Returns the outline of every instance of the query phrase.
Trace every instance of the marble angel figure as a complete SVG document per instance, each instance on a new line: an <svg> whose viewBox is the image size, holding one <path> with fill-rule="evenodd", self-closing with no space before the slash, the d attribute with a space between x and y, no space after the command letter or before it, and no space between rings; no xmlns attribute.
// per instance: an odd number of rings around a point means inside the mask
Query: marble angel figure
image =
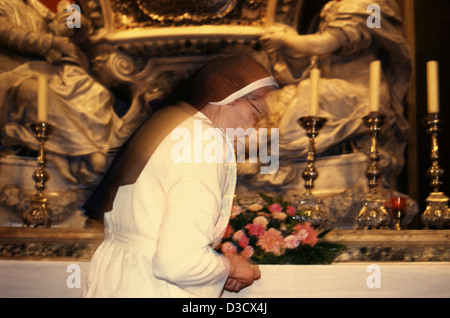
<svg viewBox="0 0 450 318"><path fill-rule="evenodd" d="M322 73L319 87L320 103L319 115L329 119L315 142L319 155L341 154L343 148L348 152L367 152L369 148L367 134L362 118L369 113L369 63L375 60L382 60L382 72L380 92L380 111L386 114L386 118L381 139L382 167L384 171L384 185L388 187L390 181L400 173L404 164L403 156L408 134L408 124L404 116L404 107L403 100L409 87L411 67L409 50L400 30L401 20L399 9L395 1L376 1L381 10L381 28L369 28L366 21L372 13L366 9L375 1L359 0L346 0L344 1L322 1L317 21L311 32L304 34L284 25L274 25L260 38L260 42L269 55L274 75L283 88L279 91L277 99L278 108L274 117L275 125L279 127L280 168L277 174L261 175L243 165L239 168L240 180L252 186L274 188L290 184L295 176L292 163L305 158L308 150L308 140L304 130L297 123L298 118L309 115L310 88L309 71L315 67L320 67Z"/></svg>
<svg viewBox="0 0 450 318"><path fill-rule="evenodd" d="M37 0L0 0L0 102L1 108L0 123L2 131L2 151L10 151L21 147L36 150L38 146L35 136L29 125L37 120L37 76L43 73L48 79L48 123L55 127L46 144L47 158L56 165L62 176L71 183L89 185L96 182L108 165L108 151L120 147L136 126L136 112L120 117L114 112L115 99L108 89L92 77L88 68L88 59L79 47L86 41L90 31L89 22L82 16L80 28L68 28L66 23L68 14L65 9L69 3L56 14L50 11Z"/></svg>

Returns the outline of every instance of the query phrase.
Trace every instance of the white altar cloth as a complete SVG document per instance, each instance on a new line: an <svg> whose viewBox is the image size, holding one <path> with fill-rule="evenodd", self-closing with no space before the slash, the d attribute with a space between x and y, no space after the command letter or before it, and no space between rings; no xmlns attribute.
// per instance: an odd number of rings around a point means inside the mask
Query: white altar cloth
<svg viewBox="0 0 450 318"><path fill-rule="evenodd" d="M261 265L262 278L251 286L237 294L225 292L222 297L227 298L241 297L246 298L351 298L389 298L393 297L408 298L450 298L450 262L444 262L379 262L375 263L338 263L330 265ZM87 274L89 262L72 261L20 260L0 260L0 298L73 298L82 297L82 292Z"/></svg>

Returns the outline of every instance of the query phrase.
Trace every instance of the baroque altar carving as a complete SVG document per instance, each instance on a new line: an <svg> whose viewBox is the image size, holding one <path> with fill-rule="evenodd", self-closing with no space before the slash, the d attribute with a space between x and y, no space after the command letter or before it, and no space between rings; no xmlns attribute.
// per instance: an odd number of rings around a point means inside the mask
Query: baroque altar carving
<svg viewBox="0 0 450 318"><path fill-rule="evenodd" d="M90 26L86 41L78 44L89 61L89 69L83 75L102 95L103 110L112 114L114 123L111 134L114 138L103 145L101 151L83 151L76 155L70 150L55 149L53 153L50 145L49 168L51 177L48 184L56 226L77 223L83 218L79 208L92 187L98 182L117 149L146 116L150 116L170 92L207 60L218 54L249 53L273 70L284 87L279 96L282 105L295 117L299 114L287 106L297 88L305 89L307 85L300 84L308 74L308 69L316 59L304 56L298 60L305 64L290 70L296 79L286 79L287 68L280 68L281 64L289 65L291 57L276 58L261 47L259 40L269 26L280 25L289 33L307 24L301 17L304 1L291 0L237 0L193 1L188 6L185 1L159 1L79 0L79 5ZM320 146L320 156L317 165L321 177L316 181L316 189L330 206L344 206L356 213L358 206L352 205L360 194L366 191L365 173L367 157L364 151L351 149L351 142L344 140L331 147ZM30 180L34 163L32 156L38 145L30 141L2 149L0 184L2 188L0 200L6 210L1 212L5 223L20 223L17 218L18 211L27 207L29 194L33 186ZM298 173L305 165L304 154L307 144L302 148L282 149L286 158L282 162L287 168L282 170L276 180L256 180L245 165L241 165L239 190L243 195L243 202L255 200L255 193L263 189L268 192L282 192L293 198L304 189ZM334 210L334 222L345 219L344 228L352 228L353 216ZM417 213L416 204L410 201L407 222ZM360 124L350 138L365 139ZM88 129L95 132L105 130L91 124ZM360 9L355 15L364 20L370 12L363 16ZM45 11L45 19L51 19L54 14ZM334 8L331 2L324 8L331 12ZM386 1L387 8L396 7L390 1ZM28 57L20 62L36 61ZM389 187L387 196L394 191ZM315 12L320 18L321 9ZM37 70L30 67L27 72ZM322 13L325 22L328 17ZM20 127L20 133L27 129ZM353 59L350 54L346 59Z"/></svg>

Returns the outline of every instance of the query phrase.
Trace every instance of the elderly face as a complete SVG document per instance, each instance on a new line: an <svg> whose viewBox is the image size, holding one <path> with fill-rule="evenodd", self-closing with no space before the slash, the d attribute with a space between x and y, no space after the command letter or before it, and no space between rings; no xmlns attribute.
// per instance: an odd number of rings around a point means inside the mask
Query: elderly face
<svg viewBox="0 0 450 318"><path fill-rule="evenodd" d="M268 128L270 120L270 109L267 100L268 94L274 90L270 87L262 87L227 105L219 106L220 108L219 126L223 128L241 128L245 130L249 128L253 128L257 129L262 128Z"/></svg>
<svg viewBox="0 0 450 318"><path fill-rule="evenodd" d="M239 144L243 144L245 149L245 155L248 156L251 143L258 143L259 135L261 132L260 128L268 128L263 132L268 134L266 140L270 140L270 130L271 126L270 115L270 108L268 104L268 98L270 93L275 90L271 87L262 87L227 105L217 106L213 106L217 112L215 124L226 130L229 137L234 143L236 151ZM237 131L241 128L245 133L244 137Z"/></svg>

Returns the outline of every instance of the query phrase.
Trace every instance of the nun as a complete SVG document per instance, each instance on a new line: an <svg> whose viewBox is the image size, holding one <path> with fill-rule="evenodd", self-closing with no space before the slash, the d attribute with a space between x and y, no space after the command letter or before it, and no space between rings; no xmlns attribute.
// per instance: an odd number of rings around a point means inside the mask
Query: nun
<svg viewBox="0 0 450 318"><path fill-rule="evenodd" d="M104 222L105 238L96 251L90 263L87 286L85 291L85 297L156 297L160 298L181 297L219 297L223 290L238 292L260 278L260 272L258 266L237 253L218 253L214 248L220 243L229 221L236 183L235 141L226 133L235 129L258 128L265 124L270 113L266 97L279 87L267 69L247 55L218 56L204 65L179 89L168 99L165 105L142 124L122 147L100 183L84 205L85 213L89 220ZM214 160L201 156L208 152L213 140L224 148L215 147Z"/></svg>

